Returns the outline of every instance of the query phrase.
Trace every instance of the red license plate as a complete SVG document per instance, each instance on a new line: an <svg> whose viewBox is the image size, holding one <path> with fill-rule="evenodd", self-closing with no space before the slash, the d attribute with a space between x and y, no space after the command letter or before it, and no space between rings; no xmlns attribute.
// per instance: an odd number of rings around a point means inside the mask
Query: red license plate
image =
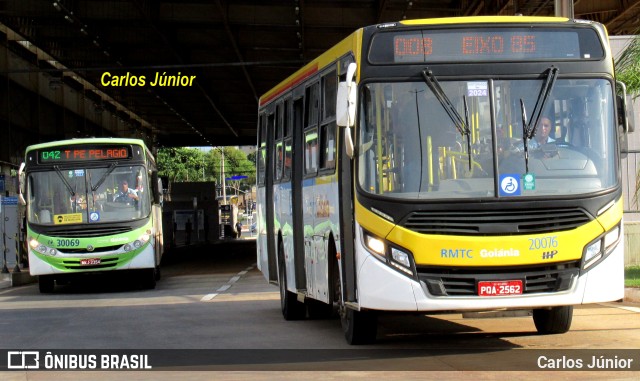
<svg viewBox="0 0 640 381"><path fill-rule="evenodd" d="M521 280L510 280L506 281L482 281L478 282L478 296L497 296L514 295L518 295L523 293L523 285Z"/></svg>
<svg viewBox="0 0 640 381"><path fill-rule="evenodd" d="M92 258L88 259L81 259L80 264L82 266L98 265L101 263L101 259L99 258Z"/></svg>

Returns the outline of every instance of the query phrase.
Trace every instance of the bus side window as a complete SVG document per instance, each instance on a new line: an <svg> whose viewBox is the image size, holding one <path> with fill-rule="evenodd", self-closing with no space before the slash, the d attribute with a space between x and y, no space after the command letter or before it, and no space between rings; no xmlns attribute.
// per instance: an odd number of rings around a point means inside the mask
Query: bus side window
<svg viewBox="0 0 640 381"><path fill-rule="evenodd" d="M321 145L320 149L321 159L321 169L334 169L336 165L336 142L335 135L336 125L335 120L321 127Z"/></svg>
<svg viewBox="0 0 640 381"><path fill-rule="evenodd" d="M317 173L318 163L318 146L317 129L311 129L305 133L305 155L304 153L305 161L304 159L305 167L305 175L309 175Z"/></svg>

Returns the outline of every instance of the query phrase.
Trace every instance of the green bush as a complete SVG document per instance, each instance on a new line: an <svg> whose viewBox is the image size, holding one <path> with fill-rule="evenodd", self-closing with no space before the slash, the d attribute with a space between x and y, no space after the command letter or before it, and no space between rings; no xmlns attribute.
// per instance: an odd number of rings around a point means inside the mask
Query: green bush
<svg viewBox="0 0 640 381"><path fill-rule="evenodd" d="M628 287L640 287L640 266L631 266L625 268L625 286Z"/></svg>

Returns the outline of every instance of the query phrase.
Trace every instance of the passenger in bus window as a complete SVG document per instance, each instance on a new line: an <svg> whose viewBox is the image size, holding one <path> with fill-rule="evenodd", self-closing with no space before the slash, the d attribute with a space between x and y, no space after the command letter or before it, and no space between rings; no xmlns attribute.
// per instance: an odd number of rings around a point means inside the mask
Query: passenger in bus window
<svg viewBox="0 0 640 381"><path fill-rule="evenodd" d="M115 199L116 202L121 202L125 203L129 202L133 200L137 201L139 198L135 190L129 188L128 183L125 179L121 184L121 189L119 193L117 195Z"/></svg>

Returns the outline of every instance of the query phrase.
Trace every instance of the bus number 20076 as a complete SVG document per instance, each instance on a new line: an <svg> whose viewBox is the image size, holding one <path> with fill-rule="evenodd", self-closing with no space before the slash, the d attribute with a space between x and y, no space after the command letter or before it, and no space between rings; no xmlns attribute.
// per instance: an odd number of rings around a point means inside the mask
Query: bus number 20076
<svg viewBox="0 0 640 381"><path fill-rule="evenodd" d="M529 238L530 245L529 250L545 249L550 248L554 248L558 246L557 236L547 236L549 237L535 238Z"/></svg>
<svg viewBox="0 0 640 381"><path fill-rule="evenodd" d="M60 247L76 247L80 246L80 240L78 239L57 239L57 246Z"/></svg>

